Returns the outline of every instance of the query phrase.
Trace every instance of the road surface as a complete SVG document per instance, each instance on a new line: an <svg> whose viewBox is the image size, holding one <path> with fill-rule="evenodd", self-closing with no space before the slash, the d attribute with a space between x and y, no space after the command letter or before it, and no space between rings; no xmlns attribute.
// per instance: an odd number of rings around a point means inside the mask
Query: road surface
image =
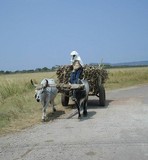
<svg viewBox="0 0 148 160"><path fill-rule="evenodd" d="M10 134L6 136L0 138L0 160L148 160L148 85L144 85L146 86L141 86L128 88L107 92L107 107L98 107L98 97L89 97L88 110L88 117L86 118L83 117L79 120L76 115L68 119L62 117L57 119L52 122L49 122L34 126L33 127L14 134Z"/></svg>

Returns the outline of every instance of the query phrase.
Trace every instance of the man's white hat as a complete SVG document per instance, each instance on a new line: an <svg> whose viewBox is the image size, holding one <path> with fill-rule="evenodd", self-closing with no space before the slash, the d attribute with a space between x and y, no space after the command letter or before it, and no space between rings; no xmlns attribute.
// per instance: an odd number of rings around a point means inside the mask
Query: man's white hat
<svg viewBox="0 0 148 160"><path fill-rule="evenodd" d="M74 56L76 56L80 55L75 51L73 51L69 54L72 56L76 55Z"/></svg>
<svg viewBox="0 0 148 160"><path fill-rule="evenodd" d="M71 57L71 63L72 65L75 60L79 60L80 64L83 66L84 65L82 60L81 59L81 58L77 52L75 51L73 51L70 53Z"/></svg>

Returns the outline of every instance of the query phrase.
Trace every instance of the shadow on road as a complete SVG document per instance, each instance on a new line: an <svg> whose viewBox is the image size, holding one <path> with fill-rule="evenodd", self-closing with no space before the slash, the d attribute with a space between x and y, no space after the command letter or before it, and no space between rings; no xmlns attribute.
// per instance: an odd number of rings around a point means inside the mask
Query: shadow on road
<svg viewBox="0 0 148 160"><path fill-rule="evenodd" d="M94 111L88 111L88 112L87 116L83 116L82 114L82 118L81 116L80 121L88 120L92 118L93 118L93 116L97 113Z"/></svg>
<svg viewBox="0 0 148 160"><path fill-rule="evenodd" d="M82 116L80 119L80 121L82 121L90 119L96 114L96 111L91 111L91 109L106 109L113 100L106 100L106 105L104 106L100 106L99 103L99 99L89 99L88 102L87 106L88 112L88 113L87 117L83 116L83 113ZM65 114L65 111L61 110L56 111L55 113L51 113L51 112L47 114L47 117L46 122L52 121L56 119L61 117L61 116ZM73 109L71 110L75 109L76 112L75 112L68 116L68 119L71 118L77 114L77 110L74 104L68 104L70 105L66 108L68 109Z"/></svg>
<svg viewBox="0 0 148 160"><path fill-rule="evenodd" d="M92 100L88 100L88 107L86 108L91 109L98 109L96 108L101 109L106 109L113 100L106 100L106 105L104 106L100 106L99 103L99 98L98 100L96 99L90 99Z"/></svg>
<svg viewBox="0 0 148 160"><path fill-rule="evenodd" d="M51 112L47 114L47 117L46 122L53 121L53 120L58 118L62 115L65 114L65 111L59 110L53 113L51 113Z"/></svg>
<svg viewBox="0 0 148 160"><path fill-rule="evenodd" d="M106 107L108 107L111 102L115 100L106 100Z"/></svg>
<svg viewBox="0 0 148 160"><path fill-rule="evenodd" d="M106 100L106 105L104 106L99 106L99 100L93 99L89 100L88 99L88 103L87 110L88 108L88 113L87 117L82 116L80 120L81 121L87 120L92 118L96 113L96 111L91 111L91 109L106 109L113 100Z"/></svg>

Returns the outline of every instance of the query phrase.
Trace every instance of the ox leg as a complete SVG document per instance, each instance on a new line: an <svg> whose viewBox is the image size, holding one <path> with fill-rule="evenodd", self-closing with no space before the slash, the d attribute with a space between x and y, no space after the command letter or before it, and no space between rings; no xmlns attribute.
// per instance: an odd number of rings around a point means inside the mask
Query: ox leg
<svg viewBox="0 0 148 160"><path fill-rule="evenodd" d="M42 120L45 121L46 117L46 109L47 108L43 107L42 112Z"/></svg>
<svg viewBox="0 0 148 160"><path fill-rule="evenodd" d="M43 107L42 110L42 121L45 121L46 117L46 110L48 106L48 105L47 101L43 101L41 102Z"/></svg>
<svg viewBox="0 0 148 160"><path fill-rule="evenodd" d="M78 105L78 118L81 118L80 107Z"/></svg>
<svg viewBox="0 0 148 160"><path fill-rule="evenodd" d="M78 118L81 118L80 107L80 106L79 102L75 101L76 107L77 105L78 113Z"/></svg>
<svg viewBox="0 0 148 160"><path fill-rule="evenodd" d="M86 116L87 116L87 100L85 100L83 104L83 115Z"/></svg>
<svg viewBox="0 0 148 160"><path fill-rule="evenodd" d="M52 111L53 113L56 112L56 109L54 105L54 101L51 101Z"/></svg>

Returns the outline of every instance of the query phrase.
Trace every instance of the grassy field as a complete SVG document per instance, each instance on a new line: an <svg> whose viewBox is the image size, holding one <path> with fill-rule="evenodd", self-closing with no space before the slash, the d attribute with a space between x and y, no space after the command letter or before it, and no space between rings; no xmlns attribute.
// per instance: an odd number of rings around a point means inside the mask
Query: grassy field
<svg viewBox="0 0 148 160"><path fill-rule="evenodd" d="M34 87L31 85L30 80L32 79L38 83L44 78L56 78L56 76L55 72L49 72L47 73L42 73L22 74L21 74L0 75L0 134L7 133L15 131L18 131L22 129L33 125L41 122L41 104L36 102L34 96ZM58 112L57 111L56 116L61 116L59 115L64 114L65 110L62 106L61 108L60 99L60 95L58 95L56 99L56 103ZM53 115L49 114L50 120L54 119ZM48 111L50 114L50 109Z"/></svg>
<svg viewBox="0 0 148 160"><path fill-rule="evenodd" d="M128 68L108 69L109 77L109 78L105 84L105 88L108 90L119 88L122 88L136 85L143 84L148 84L148 67L137 67L133 68Z"/></svg>
<svg viewBox="0 0 148 160"><path fill-rule="evenodd" d="M44 73L40 73L20 74L0 75L0 135L12 132L18 131L24 128L29 127L35 124L40 123L41 123L41 104L36 102L34 98L34 87L33 87L30 82L30 78L37 82L39 82L44 78L52 78L56 79L56 75L55 72L48 72ZM143 67L141 68L131 68L113 69L109 69L108 71L109 75L109 79L106 81L105 86L106 90L110 90L125 87L142 84L148 84L148 67ZM50 109L48 109L48 113L49 121L53 120L58 117L70 111L71 108L65 108L61 106L60 95L59 93L56 99L57 112L53 115L51 114Z"/></svg>

